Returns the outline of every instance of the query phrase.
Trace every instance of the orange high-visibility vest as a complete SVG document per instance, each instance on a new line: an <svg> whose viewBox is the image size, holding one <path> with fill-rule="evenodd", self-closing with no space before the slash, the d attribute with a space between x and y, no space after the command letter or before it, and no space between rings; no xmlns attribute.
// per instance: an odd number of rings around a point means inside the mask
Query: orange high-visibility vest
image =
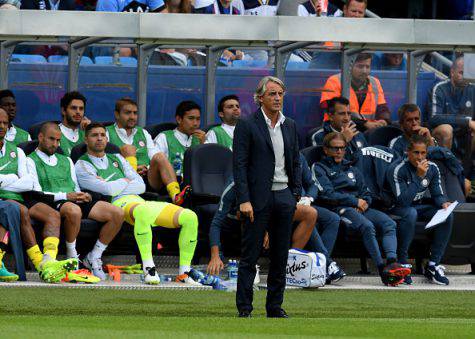
<svg viewBox="0 0 475 339"><path fill-rule="evenodd" d="M360 108L356 94L352 87L350 85L350 112L359 113L361 117L367 120L375 120L375 116L377 105L386 104L384 93L379 80L373 76L369 76L368 92L362 106ZM336 74L329 77L324 85L324 89L329 91L323 91L321 97L320 103L341 95L341 74ZM328 121L328 116L325 112L324 121Z"/></svg>

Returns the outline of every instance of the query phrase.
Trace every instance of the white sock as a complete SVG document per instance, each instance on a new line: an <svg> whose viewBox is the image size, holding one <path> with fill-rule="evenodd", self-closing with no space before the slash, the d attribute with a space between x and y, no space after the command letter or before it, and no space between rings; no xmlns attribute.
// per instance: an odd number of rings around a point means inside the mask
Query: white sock
<svg viewBox="0 0 475 339"><path fill-rule="evenodd" d="M144 260L143 261L143 269L145 272L147 268L151 268L156 266L155 265L153 259L151 258L152 259Z"/></svg>
<svg viewBox="0 0 475 339"><path fill-rule="evenodd" d="M105 251L107 247L108 246L104 244L98 239L95 244L91 252L90 253L90 259L99 259L101 258L104 251Z"/></svg>
<svg viewBox="0 0 475 339"><path fill-rule="evenodd" d="M67 242L66 240L66 254L68 258L77 258L78 256L76 249L76 240L72 241L74 242Z"/></svg>
<svg viewBox="0 0 475 339"><path fill-rule="evenodd" d="M190 271L191 267L192 266L186 265L180 265L179 268L179 275L185 274L186 273Z"/></svg>
<svg viewBox="0 0 475 339"><path fill-rule="evenodd" d="M436 266L436 263L432 261L429 261L428 264L430 266Z"/></svg>

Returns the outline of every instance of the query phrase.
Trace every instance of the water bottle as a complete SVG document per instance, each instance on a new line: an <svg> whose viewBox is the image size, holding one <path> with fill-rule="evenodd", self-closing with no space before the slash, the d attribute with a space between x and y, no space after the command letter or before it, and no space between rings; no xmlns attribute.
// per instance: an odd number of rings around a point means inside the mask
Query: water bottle
<svg viewBox="0 0 475 339"><path fill-rule="evenodd" d="M172 164L174 170L177 176L181 176L182 172L182 162L181 155L178 151L175 155L175 157Z"/></svg>
<svg viewBox="0 0 475 339"><path fill-rule="evenodd" d="M237 260L229 260L228 265L228 279L230 282L237 283L238 271Z"/></svg>
<svg viewBox="0 0 475 339"><path fill-rule="evenodd" d="M170 282L172 282L172 277L165 275L161 274L159 275L160 281L161 283Z"/></svg>
<svg viewBox="0 0 475 339"><path fill-rule="evenodd" d="M214 290L227 291L228 291L228 287L225 283L224 281L220 281L220 283L214 286L213 287Z"/></svg>
<svg viewBox="0 0 475 339"><path fill-rule="evenodd" d="M203 284L202 280L203 281L205 277L205 276L202 272L193 268L192 267L188 273L189 277L195 281L200 283Z"/></svg>
<svg viewBox="0 0 475 339"><path fill-rule="evenodd" d="M221 290L226 290L226 286L221 283L221 279L219 279L219 277L213 275L207 274L206 275L202 272L198 270L192 268L188 274L193 280L198 282L203 285L207 286L211 286L214 288L212 289Z"/></svg>
<svg viewBox="0 0 475 339"><path fill-rule="evenodd" d="M226 289L224 285L222 284L221 283L221 279L220 281L219 277L212 275L208 274L202 279L201 283L204 285L213 287L213 289Z"/></svg>
<svg viewBox="0 0 475 339"><path fill-rule="evenodd" d="M237 268L237 261L235 260L229 260L228 263L227 270L228 276L228 280L224 282L225 286L226 286L226 290L232 292L237 290L237 273L238 275Z"/></svg>
<svg viewBox="0 0 475 339"><path fill-rule="evenodd" d="M228 281L226 282L226 286L228 291L236 291L237 289L238 268L238 265L237 260L229 260L227 269L228 273Z"/></svg>

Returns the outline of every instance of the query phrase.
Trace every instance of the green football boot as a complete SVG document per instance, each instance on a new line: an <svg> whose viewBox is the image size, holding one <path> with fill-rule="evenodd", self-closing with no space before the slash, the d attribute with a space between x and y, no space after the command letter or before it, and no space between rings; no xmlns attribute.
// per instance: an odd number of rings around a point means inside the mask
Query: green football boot
<svg viewBox="0 0 475 339"><path fill-rule="evenodd" d="M51 258L48 255L44 255L43 260L39 266L39 273L42 280L48 283L57 283L66 277L67 273L73 270L75 270L78 265L78 258L72 258L60 261L55 260Z"/></svg>
<svg viewBox="0 0 475 339"><path fill-rule="evenodd" d="M9 272L1 260L0 262L0 281L3 282L11 282L16 281L19 279L18 275Z"/></svg>

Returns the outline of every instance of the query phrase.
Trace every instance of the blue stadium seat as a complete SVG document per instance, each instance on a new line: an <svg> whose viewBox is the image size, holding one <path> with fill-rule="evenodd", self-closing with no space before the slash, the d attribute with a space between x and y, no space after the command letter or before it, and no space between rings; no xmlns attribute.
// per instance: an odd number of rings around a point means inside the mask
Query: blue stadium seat
<svg viewBox="0 0 475 339"><path fill-rule="evenodd" d="M111 56L96 56L94 62L95 60L95 64L106 65L112 65L113 63L113 57ZM131 66L136 67L137 65L137 61L135 58L131 57L120 57L119 60L120 61L120 65L125 66Z"/></svg>
<svg viewBox="0 0 475 339"><path fill-rule="evenodd" d="M237 68L254 67L265 68L267 65L267 61L265 60L234 60L232 64L232 66Z"/></svg>
<svg viewBox="0 0 475 339"><path fill-rule="evenodd" d="M238 67L236 68L245 67L250 67L249 65L249 61L243 60L234 60L232 64L233 67Z"/></svg>
<svg viewBox="0 0 475 339"><path fill-rule="evenodd" d="M52 55L48 57L48 61L49 63L64 64L68 64L68 56L62 55ZM94 63L93 62L89 57L85 56L84 56L81 58L80 65L91 65Z"/></svg>
<svg viewBox="0 0 475 339"><path fill-rule="evenodd" d="M174 121L177 102L191 99L202 105L204 100L202 88L206 73L198 67L184 67L154 66L149 69L149 91L147 106L150 110L159 109L148 115L146 125L152 125L167 121ZM10 72L10 83L18 101L23 103L18 106L17 119L20 127L27 128L39 121L58 119L58 102L43 99L50 89L42 85L46 81L57 81L57 69L49 64L38 64L16 63L14 72ZM136 80L135 67L102 67L95 65L84 65L79 78L79 85L88 99L87 115L91 120L102 121L113 117L103 112L113 112L115 101L123 96L135 96ZM309 70L299 72L286 80L289 90L284 103L286 114L297 122L303 145L306 131L319 125L322 119L319 106L320 94L314 90L322 87L329 76L338 72L338 70ZM262 70L269 73L269 69L225 67L219 71L216 97L220 98L233 92L240 96L242 109L249 111L255 107L251 97L242 93L249 93L249 83L255 84L264 73L255 74L247 70ZM397 119L397 109L406 101L405 94L406 73L399 71L372 72L372 74L380 79L393 120ZM420 72L418 79L418 104L423 108L428 99L428 94L435 82L435 73ZM38 69L40 77L32 79L31 67L43 66ZM302 105L309 108L308 114L302 114L300 109ZM33 81L40 85L24 87L23 83L29 83ZM104 68L104 72L98 72L97 67ZM219 121L217 115L215 121Z"/></svg>
<svg viewBox="0 0 475 339"><path fill-rule="evenodd" d="M309 68L309 63L307 62L297 62L293 61L295 62L288 62L286 69L289 70L289 69L292 70L292 69L295 70L299 69L300 70L304 70Z"/></svg>
<svg viewBox="0 0 475 339"><path fill-rule="evenodd" d="M402 134L403 132L399 127L390 125L391 126L384 126L371 130L365 135L369 145L373 146L378 145L385 146L389 146L390 141L394 138Z"/></svg>
<svg viewBox="0 0 475 339"><path fill-rule="evenodd" d="M18 54L12 54L11 61L14 62L18 62L34 64L47 63L47 61L45 57L41 55Z"/></svg>

